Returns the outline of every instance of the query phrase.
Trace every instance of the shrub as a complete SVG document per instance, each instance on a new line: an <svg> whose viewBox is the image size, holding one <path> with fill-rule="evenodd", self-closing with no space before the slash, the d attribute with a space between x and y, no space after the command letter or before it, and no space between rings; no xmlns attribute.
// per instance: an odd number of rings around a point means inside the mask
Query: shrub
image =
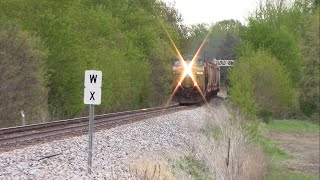
<svg viewBox="0 0 320 180"><path fill-rule="evenodd" d="M298 96L298 93L291 83L289 74L281 63L277 59L273 57L266 51L260 50L251 53L247 50L248 53L239 58L239 59L231 71L229 77L232 85L231 94L231 98L235 104L239 107L241 113L246 115L257 114L258 110L262 116L268 115L265 118L273 114L278 115L285 115L292 110L296 108Z"/></svg>

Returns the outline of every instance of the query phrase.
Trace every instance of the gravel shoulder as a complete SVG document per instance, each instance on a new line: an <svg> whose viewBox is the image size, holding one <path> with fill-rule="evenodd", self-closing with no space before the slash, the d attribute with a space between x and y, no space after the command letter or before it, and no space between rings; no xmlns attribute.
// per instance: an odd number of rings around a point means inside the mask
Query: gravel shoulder
<svg viewBox="0 0 320 180"><path fill-rule="evenodd" d="M165 115L139 122L101 131L94 133L93 156L93 171L92 178L97 179L108 179L113 178L126 179L130 179L129 167L140 159L150 159L154 154L158 157L168 157L176 154L182 155L189 151L190 147L190 134L199 133L196 129L200 129L203 124L208 109L204 106L198 108ZM87 179L87 157L88 135L73 137L42 144L27 147L22 149L18 149L7 152L0 153L0 179L62 179Z"/></svg>
<svg viewBox="0 0 320 180"><path fill-rule="evenodd" d="M294 159L288 160L283 161L283 165L289 169L295 171L301 172L305 174L314 175L319 176L320 170L320 154L319 150L320 146L319 141L320 143L320 137L318 132L291 132L275 131L271 131L267 133L267 137L279 143L280 150L281 149L294 157Z"/></svg>

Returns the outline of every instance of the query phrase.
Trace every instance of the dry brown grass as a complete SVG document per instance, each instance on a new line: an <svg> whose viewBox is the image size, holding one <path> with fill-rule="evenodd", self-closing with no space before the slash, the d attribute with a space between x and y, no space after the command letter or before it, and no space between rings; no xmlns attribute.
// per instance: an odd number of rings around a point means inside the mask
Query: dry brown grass
<svg viewBox="0 0 320 180"><path fill-rule="evenodd" d="M151 160L145 159L135 161L133 165L132 163L129 167L129 173L132 179L135 180L171 180L184 179L188 179L187 175L183 172L178 170L173 170L170 166L167 161L161 160L149 159Z"/></svg>
<svg viewBox="0 0 320 180"><path fill-rule="evenodd" d="M202 130L192 125L189 128L190 138L188 142L189 148L186 155L191 157L204 163L208 170L207 174L203 177L212 177L218 180L253 180L262 179L267 170L267 160L259 146L249 141L245 135L245 133L240 126L240 117L231 117L224 105L221 99L210 104L208 109L204 127ZM151 161L145 160L135 162L134 166L130 166L130 173L133 179L141 179L145 180L158 179L189 179L191 177L176 169L173 170L166 160L162 161L150 160ZM204 135L203 130L204 129L213 131ZM185 156L183 155L179 155L178 157Z"/></svg>
<svg viewBox="0 0 320 180"><path fill-rule="evenodd" d="M219 133L218 135L214 136L207 135L207 137L199 136L194 136L192 141L193 145L190 152L191 156L196 159L204 161L209 170L210 176L215 177L215 179L229 180L238 179L262 179L266 172L267 161L260 148L256 145L248 141L245 135L245 133L240 126L239 117L231 117L224 105L220 102L215 102L210 105L208 114L205 125L209 129L215 133ZM230 120L230 118L234 119Z"/></svg>

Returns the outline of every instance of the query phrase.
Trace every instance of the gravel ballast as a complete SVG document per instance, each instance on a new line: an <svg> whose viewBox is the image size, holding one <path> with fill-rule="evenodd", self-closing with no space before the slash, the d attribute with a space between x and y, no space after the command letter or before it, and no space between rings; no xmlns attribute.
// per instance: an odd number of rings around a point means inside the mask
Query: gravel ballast
<svg viewBox="0 0 320 180"><path fill-rule="evenodd" d="M121 126L111 129L100 131L94 133L92 178L97 179L110 179L114 177L121 179L130 179L129 166L133 164L136 160L149 158L150 154L154 156L165 157L175 154L183 154L188 151L190 138L190 133L194 133L194 129L200 129L204 122L208 109L203 106L191 110L187 110L160 116L135 123ZM18 149L0 154L0 179L87 179L87 157L88 135L84 135L77 137L73 137L42 144L27 147L22 149Z"/></svg>

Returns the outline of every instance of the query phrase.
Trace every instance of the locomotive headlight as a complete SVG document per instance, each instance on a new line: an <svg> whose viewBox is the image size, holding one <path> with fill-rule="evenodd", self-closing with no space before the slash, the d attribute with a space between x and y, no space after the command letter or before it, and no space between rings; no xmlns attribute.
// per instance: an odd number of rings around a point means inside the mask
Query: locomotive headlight
<svg viewBox="0 0 320 180"><path fill-rule="evenodd" d="M192 72L191 73L191 68L189 67L188 66L185 70L186 75L187 75L191 76Z"/></svg>
<svg viewBox="0 0 320 180"><path fill-rule="evenodd" d="M202 75L204 73L202 72L197 72L198 75Z"/></svg>

